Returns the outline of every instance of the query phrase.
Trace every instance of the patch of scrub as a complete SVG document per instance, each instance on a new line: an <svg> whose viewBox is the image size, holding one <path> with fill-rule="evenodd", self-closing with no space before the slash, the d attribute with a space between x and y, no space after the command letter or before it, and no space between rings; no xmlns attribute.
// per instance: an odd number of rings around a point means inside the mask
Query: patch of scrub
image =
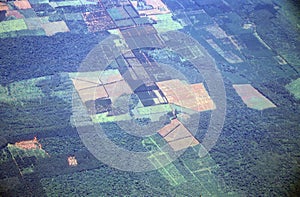
<svg viewBox="0 0 300 197"><path fill-rule="evenodd" d="M178 22L173 20L172 15L173 14L165 14L161 15L154 15L156 16L151 18L156 21L157 21L157 24L154 24L155 29L159 32L165 32L175 30L181 29L184 27Z"/></svg>
<svg viewBox="0 0 300 197"><path fill-rule="evenodd" d="M24 80L17 82L12 83L6 86L4 86L0 85L0 101L5 102L15 102L19 100L27 100L45 97L42 91L39 87L36 86L37 83L42 80L46 78L42 77L40 78L31 79L27 80Z"/></svg>
<svg viewBox="0 0 300 197"><path fill-rule="evenodd" d="M108 114L106 111L105 113L97 114L92 116L92 121L95 123L99 123L114 122L119 121L130 120L131 118L132 117L128 114L124 114L115 116L108 116Z"/></svg>
<svg viewBox="0 0 300 197"><path fill-rule="evenodd" d="M27 29L26 23L25 23L24 19L18 19L14 20L2 21L0 24L0 33L15 31L18 31Z"/></svg>

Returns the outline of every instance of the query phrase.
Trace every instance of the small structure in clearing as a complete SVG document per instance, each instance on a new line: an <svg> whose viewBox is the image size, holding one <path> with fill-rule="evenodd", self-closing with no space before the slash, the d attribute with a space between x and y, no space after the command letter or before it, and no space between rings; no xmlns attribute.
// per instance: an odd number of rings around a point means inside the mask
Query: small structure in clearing
<svg viewBox="0 0 300 197"><path fill-rule="evenodd" d="M78 165L77 158L76 160L75 156L69 156L68 158L68 162L69 166L77 166Z"/></svg>

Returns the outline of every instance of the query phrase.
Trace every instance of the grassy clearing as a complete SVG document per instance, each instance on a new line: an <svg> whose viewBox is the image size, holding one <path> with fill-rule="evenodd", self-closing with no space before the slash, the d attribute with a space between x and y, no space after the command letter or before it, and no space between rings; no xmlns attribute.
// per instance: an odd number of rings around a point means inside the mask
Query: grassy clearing
<svg viewBox="0 0 300 197"><path fill-rule="evenodd" d="M114 122L119 121L130 120L131 118L132 117L128 114L124 114L116 116L107 116L107 113L100 113L102 114L97 114L92 116L92 121L95 123L99 123Z"/></svg>
<svg viewBox="0 0 300 197"><path fill-rule="evenodd" d="M44 94L40 88L35 85L40 81L46 78L42 77L38 78L16 82L12 83L7 86L1 86L0 84L0 101L10 103L10 102L14 102L20 100L27 100L40 98L44 97Z"/></svg>
<svg viewBox="0 0 300 197"><path fill-rule="evenodd" d="M149 106L147 107L137 108L138 113L141 115L146 115L156 113L164 113L171 112L172 110L171 106L168 104L163 104L161 105Z"/></svg>
<svg viewBox="0 0 300 197"><path fill-rule="evenodd" d="M18 31L27 29L26 23L25 23L24 19L18 19L14 20L2 21L0 24L0 33L2 33L14 31Z"/></svg>
<svg viewBox="0 0 300 197"><path fill-rule="evenodd" d="M288 91L296 97L294 98L300 99L300 78L299 78L295 80L289 84L288 84L285 86Z"/></svg>
<svg viewBox="0 0 300 197"><path fill-rule="evenodd" d="M172 18L172 14L164 14L160 15L157 15L157 24L154 24L155 29L159 32L165 32L175 30L181 29L184 27L178 22L173 20Z"/></svg>

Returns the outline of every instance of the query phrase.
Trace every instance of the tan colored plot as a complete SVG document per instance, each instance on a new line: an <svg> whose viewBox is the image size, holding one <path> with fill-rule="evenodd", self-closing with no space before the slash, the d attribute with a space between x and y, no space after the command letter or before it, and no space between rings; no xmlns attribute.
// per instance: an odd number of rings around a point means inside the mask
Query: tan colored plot
<svg viewBox="0 0 300 197"><path fill-rule="evenodd" d="M29 140L17 142L16 141L15 146L21 149L42 149L42 146L41 145L38 141L36 137L35 136L33 140Z"/></svg>
<svg viewBox="0 0 300 197"><path fill-rule="evenodd" d="M195 143L195 138L193 137L187 137L185 138L180 139L170 142L169 143L169 144L174 151L178 151L189 147L194 145L198 145L193 143ZM197 140L198 144L200 143Z"/></svg>
<svg viewBox="0 0 300 197"><path fill-rule="evenodd" d="M77 90L82 101L84 102L88 101L93 100L93 101L100 98L105 98L109 96L107 95L106 91L103 86L97 86L95 87L87 88L85 89Z"/></svg>
<svg viewBox="0 0 300 197"><path fill-rule="evenodd" d="M129 86L124 80L122 76L118 70L111 70L100 71L94 72L84 72L73 74L72 79L74 86L82 100L84 102L91 100L95 100L99 98L103 98L110 97L114 100L123 94L130 94L133 92Z"/></svg>
<svg viewBox="0 0 300 197"><path fill-rule="evenodd" d="M269 108L276 107L276 105L274 104L269 100L253 87L249 84L234 84L233 87L246 105L250 108L261 110Z"/></svg>
<svg viewBox="0 0 300 197"><path fill-rule="evenodd" d="M179 120L175 119L173 119L170 124L166 125L157 132L168 142L168 143L174 151L176 151L184 149L190 147L188 146L193 146L199 144L199 141L196 139L194 137L188 130Z"/></svg>
<svg viewBox="0 0 300 197"><path fill-rule="evenodd" d="M68 32L70 31L68 27L64 21L58 21L56 22L51 22L43 24L42 25L42 26L45 31L47 36L51 36L56 34L57 33L64 32Z"/></svg>
<svg viewBox="0 0 300 197"><path fill-rule="evenodd" d="M167 99L169 103L175 104L195 111L203 111L216 109L214 103L211 99L206 90L203 84L187 84L177 79L173 80L170 80L156 83L163 93Z"/></svg>
<svg viewBox="0 0 300 197"><path fill-rule="evenodd" d="M5 3L0 2L0 11L8 11L9 9L8 5Z"/></svg>
<svg viewBox="0 0 300 197"><path fill-rule="evenodd" d="M81 81L87 82L93 84L99 85L100 83L99 77L97 76L78 76L77 75L76 80Z"/></svg>
<svg viewBox="0 0 300 197"><path fill-rule="evenodd" d="M193 106L193 108L197 108L198 110L196 111L204 111L211 110L215 109L215 105L213 101L210 97L203 84L201 83L197 84L191 84L190 86L192 89L194 94L193 96L197 95L196 96L197 104Z"/></svg>
<svg viewBox="0 0 300 197"><path fill-rule="evenodd" d="M106 90L108 94L112 99L113 100L119 97L124 94L131 94L133 93L131 89L127 83L123 80L112 83L104 85Z"/></svg>
<svg viewBox="0 0 300 197"><path fill-rule="evenodd" d="M12 16L16 18L17 19L23 19L24 17L19 11L15 10L8 10L6 13L6 17L8 17Z"/></svg>
<svg viewBox="0 0 300 197"><path fill-rule="evenodd" d="M191 137L191 133L181 124L179 125L172 131L167 135L163 138L168 142L170 142L185 138Z"/></svg>
<svg viewBox="0 0 300 197"><path fill-rule="evenodd" d="M107 84L117 82L123 80L123 78L121 74L118 72L114 72L116 73L104 74L100 75L99 78L102 84Z"/></svg>
<svg viewBox="0 0 300 197"><path fill-rule="evenodd" d="M14 1L14 5L19 9L28 9L32 8L30 4L27 0L23 0L19 1Z"/></svg>
<svg viewBox="0 0 300 197"><path fill-rule="evenodd" d="M180 125L180 122L176 119L172 120L171 119L171 123L166 125L161 129L159 130L159 134L163 137L165 137L167 135L174 129Z"/></svg>
<svg viewBox="0 0 300 197"><path fill-rule="evenodd" d="M89 88L95 87L100 84L98 83L94 83L86 80L78 79L72 79L74 85L76 89L77 90L79 91L80 90L88 88Z"/></svg>

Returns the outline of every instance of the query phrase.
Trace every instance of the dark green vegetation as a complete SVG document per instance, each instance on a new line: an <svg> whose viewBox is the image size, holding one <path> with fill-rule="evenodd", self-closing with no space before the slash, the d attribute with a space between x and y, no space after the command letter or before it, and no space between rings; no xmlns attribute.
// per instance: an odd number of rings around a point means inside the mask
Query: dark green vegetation
<svg viewBox="0 0 300 197"><path fill-rule="evenodd" d="M190 33L195 38L213 55L219 68L223 73L227 95L227 113L224 128L217 144L211 153L212 157L220 166L218 174L234 187L254 196L260 195L283 196L296 196L299 186L299 140L300 102L292 95L288 91L284 86L299 77L299 32L299 20L296 7L289 1L280 1L265 3L261 1L233 1L226 5L221 1L190 1L186 4L178 1L166 0L167 5L177 14L177 18L191 22L185 29L186 33ZM229 64L207 44L206 39L212 39L224 50L232 50L232 47L221 39L216 38L211 34L205 31L205 24L211 24L210 19L216 20L228 35L234 35L239 43L243 43L243 47L235 52L243 57L244 62L235 64ZM250 83L267 97L277 104L277 108L258 111L246 108L232 87L232 83ZM244 23L254 23L258 34L266 42L265 46L254 34L256 29L242 29ZM204 9L210 17L202 17L194 12L195 9ZM280 65L275 56L280 56L285 59L286 63ZM186 12L182 14L183 6ZM267 44L271 49L267 49Z"/></svg>
<svg viewBox="0 0 300 197"><path fill-rule="evenodd" d="M91 34L71 34L61 33L51 37L42 36L34 37L29 36L17 38L5 38L0 40L1 53L0 64L0 75L1 79L0 83L4 85L16 81L50 75L53 75L62 72L75 72L78 68L83 60L93 47L109 34L104 32L103 33Z"/></svg>

